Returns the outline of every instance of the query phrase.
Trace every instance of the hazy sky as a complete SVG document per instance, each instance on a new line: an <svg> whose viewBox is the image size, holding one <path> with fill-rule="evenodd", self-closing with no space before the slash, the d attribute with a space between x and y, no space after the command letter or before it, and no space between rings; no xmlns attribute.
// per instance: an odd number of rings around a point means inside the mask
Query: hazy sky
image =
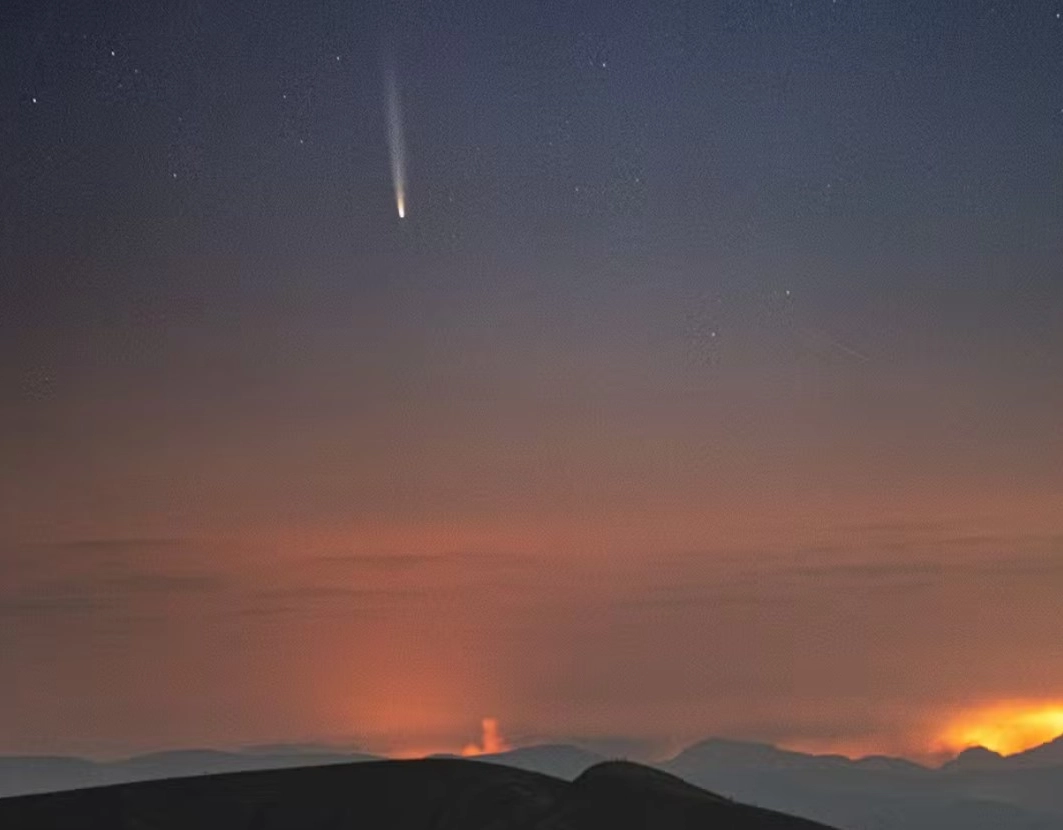
<svg viewBox="0 0 1063 830"><path fill-rule="evenodd" d="M0 16L0 540L0 752L120 753L144 748L337 737L377 750L455 749L478 736L481 717L495 716L509 741L624 737L653 752L713 734L769 740L803 748L929 754L958 710L1005 700L1063 701L1063 2L809 0L601 2L62 2L5 3ZM405 219L398 219L392 177L396 110L405 130Z"/></svg>

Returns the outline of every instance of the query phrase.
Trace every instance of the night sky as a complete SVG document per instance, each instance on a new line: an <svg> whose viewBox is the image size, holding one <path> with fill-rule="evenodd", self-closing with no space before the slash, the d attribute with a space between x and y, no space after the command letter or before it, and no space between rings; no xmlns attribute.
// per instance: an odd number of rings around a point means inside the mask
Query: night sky
<svg viewBox="0 0 1063 830"><path fill-rule="evenodd" d="M281 2L4 2L0 9L0 718L0 752L107 753L294 739L346 740L380 753L455 750L479 735L481 717L494 717L509 743L570 739L650 755L711 735L767 740L802 749L929 755L957 747L948 730L982 706L1063 706L1063 1L779 0ZM397 216L388 107L402 118L406 218Z"/></svg>

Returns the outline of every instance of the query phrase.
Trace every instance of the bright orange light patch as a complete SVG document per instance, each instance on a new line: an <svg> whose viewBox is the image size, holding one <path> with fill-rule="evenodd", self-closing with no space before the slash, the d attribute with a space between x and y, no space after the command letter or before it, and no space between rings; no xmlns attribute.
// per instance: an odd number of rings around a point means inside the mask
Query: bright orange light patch
<svg viewBox="0 0 1063 830"><path fill-rule="evenodd" d="M465 746L462 751L462 755L468 757L484 754L494 754L507 750L508 746L500 734L497 719L493 718L484 718L482 722L482 743L479 745L472 743Z"/></svg>
<svg viewBox="0 0 1063 830"><path fill-rule="evenodd" d="M997 704L969 711L960 716L945 730L940 739L941 746L955 752L975 746L982 746L1003 755L1014 754L1041 745L1063 735L1063 703L1036 703L1010 702Z"/></svg>

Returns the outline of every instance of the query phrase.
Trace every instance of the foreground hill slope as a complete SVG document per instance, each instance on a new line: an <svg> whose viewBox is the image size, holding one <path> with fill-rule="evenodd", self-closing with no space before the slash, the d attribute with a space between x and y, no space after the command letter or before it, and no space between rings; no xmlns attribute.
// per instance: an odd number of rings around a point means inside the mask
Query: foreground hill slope
<svg viewBox="0 0 1063 830"><path fill-rule="evenodd" d="M581 748L569 745L552 745L548 744L514 749L495 754L473 756L470 760L486 763L494 763L514 768L537 772L570 781L574 780L587 769L607 760L604 756Z"/></svg>
<svg viewBox="0 0 1063 830"><path fill-rule="evenodd" d="M0 756L0 798L151 780L246 771L360 762L382 759L366 754L337 751L324 747L275 745L235 753L205 749L158 752L115 761L101 762L78 758L39 756Z"/></svg>
<svg viewBox="0 0 1063 830"><path fill-rule="evenodd" d="M529 771L459 760L388 761L239 773L136 783L0 800L0 827L24 830L280 830L347 830L358 826L384 830L705 830L823 830L824 825L733 802L697 788L663 772L625 762L602 763L586 771L572 783Z"/></svg>

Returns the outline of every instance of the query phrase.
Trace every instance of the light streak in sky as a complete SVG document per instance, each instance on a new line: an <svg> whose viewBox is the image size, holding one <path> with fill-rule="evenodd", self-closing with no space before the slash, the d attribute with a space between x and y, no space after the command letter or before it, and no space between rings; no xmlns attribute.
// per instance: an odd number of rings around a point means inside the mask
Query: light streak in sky
<svg viewBox="0 0 1063 830"><path fill-rule="evenodd" d="M406 157L400 97L396 75L392 67L388 66L385 70L385 91L387 115L388 141L393 185L397 212L400 219L404 219L406 214Z"/></svg>

